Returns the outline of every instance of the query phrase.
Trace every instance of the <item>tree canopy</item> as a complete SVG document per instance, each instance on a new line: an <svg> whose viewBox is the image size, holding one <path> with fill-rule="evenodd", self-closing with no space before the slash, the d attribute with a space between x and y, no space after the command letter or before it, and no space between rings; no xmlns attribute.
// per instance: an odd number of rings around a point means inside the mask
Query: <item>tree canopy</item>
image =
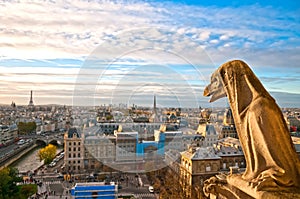
<svg viewBox="0 0 300 199"><path fill-rule="evenodd" d="M39 150L38 155L41 161L44 160L44 163L47 164L51 163L52 161L55 157L56 156L57 148L55 145L50 144L46 146L46 147Z"/></svg>
<svg viewBox="0 0 300 199"><path fill-rule="evenodd" d="M18 125L18 129L20 134L27 134L32 132L36 130L36 123L34 122L19 122Z"/></svg>
<svg viewBox="0 0 300 199"><path fill-rule="evenodd" d="M16 195L18 195L18 188L16 184L16 182L20 182L21 180L22 179L18 177L18 170L15 168L11 168L7 167L0 170L0 199L9 198L16 198Z"/></svg>

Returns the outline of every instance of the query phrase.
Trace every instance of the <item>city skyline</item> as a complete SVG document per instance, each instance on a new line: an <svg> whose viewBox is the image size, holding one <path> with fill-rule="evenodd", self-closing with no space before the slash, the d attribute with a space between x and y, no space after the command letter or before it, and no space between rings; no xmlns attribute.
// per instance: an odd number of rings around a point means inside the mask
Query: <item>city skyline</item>
<svg viewBox="0 0 300 199"><path fill-rule="evenodd" d="M281 107L300 107L300 76L299 59L300 27L299 22L300 4L294 1L274 1L270 2L238 1L225 2L213 1L206 2L188 1L106 1L79 1L57 2L47 1L40 3L31 1L18 3L12 2L0 2L0 15L3 22L0 26L0 85L2 92L0 98L2 104L9 104L13 101L17 104L28 105L30 89L34 92L34 105L46 104L91 105L127 103L131 104L152 105L153 94L157 96L157 107L193 107L228 106L226 99L215 104L209 104L207 98L202 97L203 89L209 79L212 72L220 65L231 59L242 59L248 63L266 88Z"/></svg>

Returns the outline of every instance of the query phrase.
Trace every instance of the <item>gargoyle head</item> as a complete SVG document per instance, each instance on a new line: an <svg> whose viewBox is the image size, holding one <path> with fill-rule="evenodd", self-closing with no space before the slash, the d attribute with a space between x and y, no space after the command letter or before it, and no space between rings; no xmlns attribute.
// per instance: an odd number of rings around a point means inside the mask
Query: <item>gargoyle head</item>
<svg viewBox="0 0 300 199"><path fill-rule="evenodd" d="M216 72L212 74L211 78L211 82L210 83L204 90L203 96L211 96L210 101L208 102L213 102L223 97L226 97L226 92L223 85L222 80L220 76L218 69Z"/></svg>

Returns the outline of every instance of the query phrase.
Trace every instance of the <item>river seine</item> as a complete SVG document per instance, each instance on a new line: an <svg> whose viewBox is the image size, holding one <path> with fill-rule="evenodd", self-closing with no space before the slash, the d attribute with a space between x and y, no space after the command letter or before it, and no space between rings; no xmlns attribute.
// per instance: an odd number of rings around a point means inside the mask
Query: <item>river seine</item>
<svg viewBox="0 0 300 199"><path fill-rule="evenodd" d="M38 156L38 152L41 148L42 147L37 147L25 155L20 159L11 165L14 167L15 167L21 172L33 171L43 165L43 161L40 161ZM61 149L63 148L59 148L57 149L57 153L58 153L63 150Z"/></svg>

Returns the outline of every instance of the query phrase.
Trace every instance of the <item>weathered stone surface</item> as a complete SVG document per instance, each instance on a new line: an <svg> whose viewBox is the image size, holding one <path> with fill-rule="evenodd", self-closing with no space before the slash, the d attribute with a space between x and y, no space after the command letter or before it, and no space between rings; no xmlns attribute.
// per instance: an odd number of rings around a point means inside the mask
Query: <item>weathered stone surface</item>
<svg viewBox="0 0 300 199"><path fill-rule="evenodd" d="M231 107L237 131L246 161L246 170L242 176L236 175L232 175L227 178L227 188L240 188L239 184L243 184L243 188L242 192L254 198L268 197L277 198L284 197L293 198L294 190L300 189L300 162L292 142L287 126L280 109L275 101L265 89L261 83L251 70L247 64L242 61L237 60L224 63L211 77L211 83L206 88L204 92L204 96L211 96L211 102L227 95Z"/></svg>
<svg viewBox="0 0 300 199"><path fill-rule="evenodd" d="M217 177L213 177L206 181L204 185L204 192L207 197L211 199L216 199L214 198L223 199L279 199L300 199L300 190L294 187L290 188L283 189L279 187L278 189L271 189L267 191L258 191L256 187L252 187L250 183L242 179L241 175L235 175L231 176L229 175L225 180L221 180Z"/></svg>
<svg viewBox="0 0 300 199"><path fill-rule="evenodd" d="M271 199L292 198L300 198L300 189L299 189L295 187L287 187L277 186L273 185L269 187L264 187L266 188L262 191L259 190L259 186L255 186L242 178L242 176L238 174L233 174L228 176L227 177L227 182L229 186L236 188L234 189L238 189L249 196L253 198L262 199Z"/></svg>
<svg viewBox="0 0 300 199"><path fill-rule="evenodd" d="M254 198L245 193L239 189L227 183L227 180L225 175L221 178L217 175L216 177L212 177L209 179L205 181L203 190L205 195L211 199L216 199L214 198L223 199L252 199Z"/></svg>

